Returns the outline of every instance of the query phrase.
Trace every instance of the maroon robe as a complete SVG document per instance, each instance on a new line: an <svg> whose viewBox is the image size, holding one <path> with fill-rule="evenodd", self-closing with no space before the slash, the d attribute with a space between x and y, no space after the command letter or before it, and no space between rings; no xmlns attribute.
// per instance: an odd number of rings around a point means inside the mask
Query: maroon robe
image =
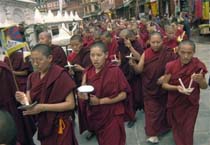
<svg viewBox="0 0 210 145"><path fill-rule="evenodd" d="M182 35L184 31L183 29L177 29L176 33L176 37L177 37ZM188 38L186 34L186 32L183 38L183 40L187 40Z"/></svg>
<svg viewBox="0 0 210 145"><path fill-rule="evenodd" d="M61 47L57 45L53 45L53 44L50 46L52 50L53 60L52 62L55 64L60 65L58 66L65 67L63 66L67 65L67 58L65 53L62 47Z"/></svg>
<svg viewBox="0 0 210 145"><path fill-rule="evenodd" d="M133 120L134 115L132 109L131 91L129 85L120 69L118 67L107 62L104 67L99 73L95 73L95 68L92 66L87 69L86 75L87 81L86 79L86 84L94 86L94 90L93 94L100 98L108 97L111 98L116 96L123 91L127 93L127 97L126 100L113 104L106 105L102 105L90 106L86 100L86 109L83 114L86 118L88 128L92 130L96 133L98 141L100 145L125 145L125 140L126 138L124 124L124 120Z"/></svg>
<svg viewBox="0 0 210 145"><path fill-rule="evenodd" d="M76 64L78 64L84 68L86 68L91 65L90 54L90 49L88 48L82 47L78 54L76 54L76 56L69 62L73 65ZM75 83L76 81L77 86L80 86L82 79L83 72L80 72L76 71L74 77ZM72 69L74 69L73 67Z"/></svg>
<svg viewBox="0 0 210 145"><path fill-rule="evenodd" d="M143 89L142 87L144 99L145 119L146 126L145 127L146 134L149 136L156 136L161 134L167 131L168 129L167 121L166 116L166 110L167 92L162 89L161 85L156 84L158 80L163 74L164 76L165 67L166 63L174 59L175 58L175 54L171 51L169 51L169 49L164 48L160 51L159 52L155 52L150 48L148 48L145 52L144 68L142 76L142 83Z"/></svg>
<svg viewBox="0 0 210 145"><path fill-rule="evenodd" d="M140 29L139 35L142 40L144 43L143 47L144 45L145 47L144 46L145 50L147 48L146 45L147 47L147 42L149 39L149 32L147 30L146 25L145 25L141 23L139 25L139 31Z"/></svg>
<svg viewBox="0 0 210 145"><path fill-rule="evenodd" d="M24 63L23 52L15 52L10 56L10 60L13 68L10 69L13 69L15 71L27 71L28 73L27 75L23 76L18 76L16 75L15 77L20 91L21 91L25 92L26 90L27 79L28 75L32 72L32 68L31 64L27 58L25 62ZM9 57L5 57L5 60L4 60L6 64L10 67Z"/></svg>
<svg viewBox="0 0 210 145"><path fill-rule="evenodd" d="M85 48L89 48L94 42L94 37L92 36L88 36L90 37L84 37L83 40L83 45Z"/></svg>
<svg viewBox="0 0 210 145"><path fill-rule="evenodd" d="M32 145L33 143L32 138L35 132L35 126L33 126L33 123L30 127L31 131L29 132L28 128L27 130L27 125L24 119L25 117L22 116L22 114L17 108L19 104L17 103L15 99L15 95L16 89L13 77L12 78L12 73L8 66L4 63L0 61L0 82L4 83L2 84L0 88L0 110L5 110L9 112L12 116L16 124L17 130L18 131L17 135L17 141L21 143L23 145Z"/></svg>
<svg viewBox="0 0 210 145"><path fill-rule="evenodd" d="M72 52L67 56L67 60L70 62L76 57L77 53L73 52Z"/></svg>
<svg viewBox="0 0 210 145"><path fill-rule="evenodd" d="M146 44L140 36L138 36L137 39L142 49L143 47L144 51L146 48Z"/></svg>
<svg viewBox="0 0 210 145"><path fill-rule="evenodd" d="M165 32L163 28L158 24L155 23L156 31L158 32L163 36L165 36Z"/></svg>
<svg viewBox="0 0 210 145"><path fill-rule="evenodd" d="M199 107L200 91L199 84L195 82L192 83L192 88L194 88L193 92L189 96L178 92L179 91L169 91L168 94L167 110L168 121L172 128L174 140L175 140L176 145L193 145L193 136L195 124L198 112ZM174 85L180 85L178 79L181 78L185 87L189 87L188 86L190 82L191 76L194 73L199 73L202 69L204 75L207 71L205 65L198 59L197 58L193 58L190 63L182 66L180 60L180 59L170 62L166 65L166 74L170 74L171 76L171 80L170 78L169 84Z"/></svg>
<svg viewBox="0 0 210 145"><path fill-rule="evenodd" d="M37 101L40 103L44 103L51 104L64 102L68 94L72 91L75 86L75 84L67 72L62 68L56 65L52 65L47 73L44 77L45 78L40 79L40 74L39 72L35 72L31 74L28 80L28 87L32 101ZM74 133L72 122L70 115L71 115L71 111L67 111L63 112L43 112L37 115L38 129L38 138L41 142L42 145L76 145L78 144ZM59 119L62 119L64 121L65 127L63 131L63 134L58 134Z"/></svg>
<svg viewBox="0 0 210 145"><path fill-rule="evenodd" d="M116 55L117 56L119 51L118 48L118 43L116 39L116 38L113 37L110 44L107 45L108 49L108 55L111 60L115 57L112 56Z"/></svg>
<svg viewBox="0 0 210 145"><path fill-rule="evenodd" d="M90 54L90 49L88 48L82 47L78 54L73 54L73 56L71 60L70 59L70 63L73 64L71 65L78 64L84 68L86 68L91 65ZM73 78L76 83L77 87L81 85L82 79L83 74L84 72L75 71L75 73L73 77ZM79 100L78 101L78 113L80 114L81 111L84 107L84 102ZM79 118L79 124L80 127L84 125L80 125L80 123L82 123L81 119L82 119L84 118ZM72 115L73 119L75 119L75 115L73 113ZM80 130L82 130L81 127ZM73 67L72 69L74 69Z"/></svg>
<svg viewBox="0 0 210 145"><path fill-rule="evenodd" d="M119 41L119 49L121 56L121 63L120 67L129 83L131 87L133 95L133 105L134 110L140 109L139 110L143 109L143 104L142 87L142 83L141 76L140 74L136 74L133 68L129 64L129 59L124 56L126 56L130 55L130 49L125 46L123 41ZM133 40L135 41L131 41L131 43L133 47L140 55L142 54L144 50L138 42L138 40Z"/></svg>
<svg viewBox="0 0 210 145"><path fill-rule="evenodd" d="M173 49L171 50L175 52L174 48L178 46L179 44L177 40L177 37L172 38L174 39L168 39L166 36L163 40L163 46L170 49Z"/></svg>

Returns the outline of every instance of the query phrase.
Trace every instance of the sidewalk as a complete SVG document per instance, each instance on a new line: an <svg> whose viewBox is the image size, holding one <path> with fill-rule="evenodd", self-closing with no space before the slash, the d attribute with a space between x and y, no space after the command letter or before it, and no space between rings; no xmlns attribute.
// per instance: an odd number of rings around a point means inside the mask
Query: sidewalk
<svg viewBox="0 0 210 145"><path fill-rule="evenodd" d="M199 29L195 29L191 30L191 36L192 34L191 39L197 43L210 44L210 34L202 35L199 34Z"/></svg>

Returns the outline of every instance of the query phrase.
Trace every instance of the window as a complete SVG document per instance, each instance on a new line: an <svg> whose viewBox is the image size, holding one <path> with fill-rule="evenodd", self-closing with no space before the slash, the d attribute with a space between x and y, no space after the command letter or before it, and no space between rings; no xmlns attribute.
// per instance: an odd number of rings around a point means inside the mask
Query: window
<svg viewBox="0 0 210 145"><path fill-rule="evenodd" d="M58 26L53 26L51 27L52 31L52 35L55 36L53 35L58 35L59 33L59 31Z"/></svg>

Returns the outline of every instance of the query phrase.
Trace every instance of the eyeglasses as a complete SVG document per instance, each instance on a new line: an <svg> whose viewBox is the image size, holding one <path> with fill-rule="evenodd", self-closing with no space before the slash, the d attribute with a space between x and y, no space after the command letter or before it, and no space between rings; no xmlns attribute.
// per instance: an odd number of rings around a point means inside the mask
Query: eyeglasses
<svg viewBox="0 0 210 145"><path fill-rule="evenodd" d="M30 62L34 64L35 63L39 63L43 61L43 58L30 58Z"/></svg>

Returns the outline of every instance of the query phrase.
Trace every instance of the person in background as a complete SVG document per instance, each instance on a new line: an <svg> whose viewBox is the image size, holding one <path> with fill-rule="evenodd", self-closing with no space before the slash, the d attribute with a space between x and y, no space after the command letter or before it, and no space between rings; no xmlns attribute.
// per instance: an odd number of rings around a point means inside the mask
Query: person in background
<svg viewBox="0 0 210 145"><path fill-rule="evenodd" d="M119 54L118 45L116 38L112 37L111 33L107 31L106 31L102 33L101 37L101 41L105 44L108 49L108 55L110 60L114 59L114 56L118 57Z"/></svg>
<svg viewBox="0 0 210 145"><path fill-rule="evenodd" d="M90 49L85 47L84 46L82 38L80 35L75 35L71 37L70 41L70 45L73 51L68 57L68 60L73 67L70 67L69 70L70 74L72 75L75 82L78 88L81 85L82 79L83 74L85 69L89 66L91 65L90 54ZM86 125L83 124L81 124L86 122L80 121L84 118L83 117L81 113L84 108L84 103L82 100L78 100L78 116L79 121L80 133L81 133L84 131L84 127L82 127ZM86 135L86 139L90 140L94 135L93 133L89 132L87 136ZM76 97L76 94L75 95Z"/></svg>
<svg viewBox="0 0 210 145"><path fill-rule="evenodd" d="M179 43L176 36L176 32L174 31L174 27L170 25L165 25L165 34L166 34L164 38L163 39L163 43L164 47L165 47L171 50L175 53L177 52L177 48Z"/></svg>
<svg viewBox="0 0 210 145"><path fill-rule="evenodd" d="M120 58L120 63L121 61L120 67L124 74L131 87L132 91L133 101L133 108L135 112L139 109L139 110L143 109L143 101L142 92L141 75L136 73L132 66L131 67L128 60L133 58L127 58L128 55L129 57L131 53L134 58L134 54L138 59L141 56L144 50L138 42L134 33L132 30L125 29L121 31L119 35L120 37L120 39L118 43L119 44ZM136 120L136 119L128 123L128 127L130 128L135 124ZM137 62L139 61L137 60L136 60Z"/></svg>
<svg viewBox="0 0 210 145"><path fill-rule="evenodd" d="M81 36L79 35L73 35L70 40L70 47L71 47L73 51L68 57L68 61L69 61L71 65L74 65L74 67L70 68L72 72L74 79L77 85L78 86L82 85L81 84L83 72L87 66L91 65L91 62L89 54L90 54L90 49L83 46L83 41Z"/></svg>
<svg viewBox="0 0 210 145"><path fill-rule="evenodd" d="M52 52L53 58L52 63L54 63L62 67L65 67L67 64L67 58L65 53L62 47L61 47L57 45L52 44L52 38L50 33L43 31L45 32L41 32L39 35L39 44L45 44L49 46L52 50Z"/></svg>

